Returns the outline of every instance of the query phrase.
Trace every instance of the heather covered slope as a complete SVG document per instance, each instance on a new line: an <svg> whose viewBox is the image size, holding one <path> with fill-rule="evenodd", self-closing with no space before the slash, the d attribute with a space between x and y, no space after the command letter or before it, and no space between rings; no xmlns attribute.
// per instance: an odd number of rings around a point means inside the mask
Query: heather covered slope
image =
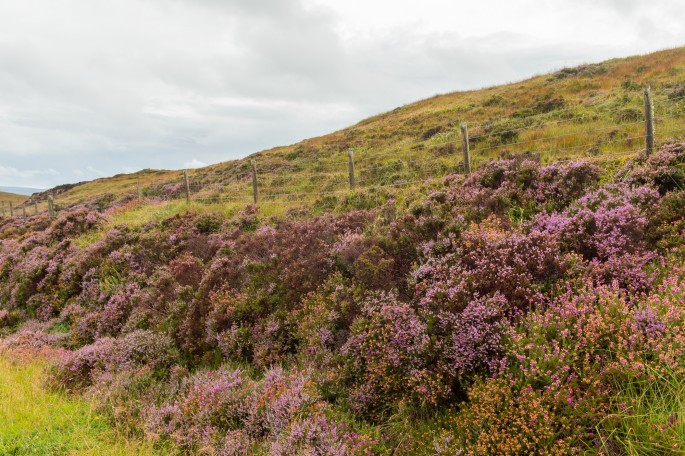
<svg viewBox="0 0 685 456"><path fill-rule="evenodd" d="M642 84L652 84L655 105L657 140L662 142L670 138L683 138L683 117L685 113L685 47L655 53L570 68L515 83L478 90L440 95L375 116L337 132L291 145L257 153L245 158L189 171L194 197L205 202L241 205L251 202L250 160L257 160L262 199L298 205L304 200L310 202L324 194L340 199L347 188L347 151L354 148L358 187L369 192L379 192L379 188L444 176L462 170L459 123L468 122L471 138L472 159L474 168L504 153L536 153L546 163L561 159L616 155L619 160L630 157L644 147L643 132ZM127 174L51 189L59 207L89 201L95 206L102 207L134 197L139 181L145 198L156 201L182 197L182 172L145 170L134 174Z"/></svg>
<svg viewBox="0 0 685 456"><path fill-rule="evenodd" d="M685 372L685 265L683 261L685 218L685 145L674 142L649 158L639 156L620 167L580 161L546 165L531 154L483 163L468 179L458 174L405 191L390 192L376 205L313 217L301 209L269 214L248 206L236 214L190 210L133 224L112 224L133 206L97 212L84 206L62 211L54 222L43 216L0 220L0 331L5 352L33 347L54 352L49 384L87 395L127 431L175 445L179 451L218 454L678 454L685 443L682 376Z"/></svg>

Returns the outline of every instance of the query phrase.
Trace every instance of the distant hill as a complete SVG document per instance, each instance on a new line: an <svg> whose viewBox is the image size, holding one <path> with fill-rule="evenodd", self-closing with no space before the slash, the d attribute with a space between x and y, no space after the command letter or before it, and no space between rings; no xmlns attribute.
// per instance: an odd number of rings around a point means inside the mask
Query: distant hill
<svg viewBox="0 0 685 456"><path fill-rule="evenodd" d="M11 202L14 204L21 204L29 198L25 195L2 191L0 191L0 202L5 202L5 204Z"/></svg>
<svg viewBox="0 0 685 456"><path fill-rule="evenodd" d="M14 193L15 194L30 196L34 193L42 192L44 189L24 187L20 187L0 186L0 192Z"/></svg>

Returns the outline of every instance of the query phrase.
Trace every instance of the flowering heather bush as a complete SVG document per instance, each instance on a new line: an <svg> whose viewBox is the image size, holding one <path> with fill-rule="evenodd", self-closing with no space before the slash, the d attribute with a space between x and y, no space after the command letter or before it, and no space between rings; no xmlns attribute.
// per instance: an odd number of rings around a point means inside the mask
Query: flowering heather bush
<svg viewBox="0 0 685 456"><path fill-rule="evenodd" d="M683 372L683 355L685 348L685 288L682 269L669 276L658 291L638 300L622 291L617 284L610 286L587 284L579 289L569 289L543 311L532 313L516 331L510 351L510 366L508 374L475 386L470 393L468 406L452 416L449 426L436 435L436 445L442 445L447 453L455 448L466 449L469 454L518 454L522 453L557 454L580 453L587 443L594 445L598 440L596 425L603 420L603 428L611 428L611 414L621 406L613 402L618 388L627 382L657 373Z"/></svg>
<svg viewBox="0 0 685 456"><path fill-rule="evenodd" d="M301 355L307 359L310 364L319 366L329 361L332 355L339 350L346 341L349 335L350 327L355 318L361 314L361 310L355 298L355 290L348 285L340 273L334 275L315 292L311 293L303 299L302 305L293 312L295 323L295 334Z"/></svg>
<svg viewBox="0 0 685 456"><path fill-rule="evenodd" d="M496 292L508 301L510 308L524 309L542 300L542 293L547 283L561 276L564 270L564 260L554 237L542 231L534 232L527 235L521 232L505 230L496 220L478 225L473 225L459 238L452 235L431 245L426 262L420 265L412 274L416 285L416 294L421 304L428 312L446 310L459 313L476 296L489 296Z"/></svg>
<svg viewBox="0 0 685 456"><path fill-rule="evenodd" d="M151 369L169 368L179 357L169 337L162 334L139 330L125 335L119 339L115 339L108 337L100 337L94 343L65 354L56 364L52 372L52 377L55 382L70 389L79 389L91 384L95 376L114 372L132 367L144 365Z"/></svg>
<svg viewBox="0 0 685 456"><path fill-rule="evenodd" d="M381 293L365 301L363 305L363 315L353 323L350 337L342 349L347 358L350 380L353 385L350 394L350 406L359 413L372 413L401 401L406 401L421 406L434 405L447 396L448 392L439 374L431 364L431 343L426 324L422 322L414 309L408 304L398 301L395 295Z"/></svg>
<svg viewBox="0 0 685 456"><path fill-rule="evenodd" d="M183 447L190 448L209 445L216 446L225 432L242 429L249 414L249 405L248 398L255 386L253 381L241 370L219 369L220 370L199 372L184 380L177 398L151 410L147 415L147 426L153 433L173 439Z"/></svg>
<svg viewBox="0 0 685 456"><path fill-rule="evenodd" d="M565 250L579 253L586 261L595 262L601 278L610 281L616 277L625 285L637 289L643 289L649 285L649 280L644 271L644 266L654 258L654 254L648 250L646 241L647 215L655 210L659 197L656 191L646 187L631 188L624 184L606 186L583 197L574 205L562 213L543 214L537 218L532 232L555 234Z"/></svg>
<svg viewBox="0 0 685 456"><path fill-rule="evenodd" d="M450 192L449 199L460 204L476 220L481 220L492 214L504 214L508 213L517 219L526 218L541 210L561 209L583 194L586 190L599 182L600 170L597 166L582 161L564 165L551 165L543 167L536 161L523 158L513 158L504 160L492 161L477 170L464 182L464 186L457 191Z"/></svg>
<svg viewBox="0 0 685 456"><path fill-rule="evenodd" d="M135 296L140 293L140 287L135 283L126 283L119 292L112 295L99 313L97 319L96 333L98 337L107 335L114 336L118 334L132 310L136 306Z"/></svg>
<svg viewBox="0 0 685 456"><path fill-rule="evenodd" d="M473 299L460 313L444 312L436 313L436 325L445 336L437 345L440 349L442 355L438 360L437 364L445 377L453 379L462 385L468 385L476 375L484 373L495 373L504 366L504 345L511 332L510 324L508 319L509 303L501 294L497 293L490 297Z"/></svg>
<svg viewBox="0 0 685 456"><path fill-rule="evenodd" d="M322 413L304 420L292 422L287 432L282 433L277 440L273 441L268 447L268 453L275 456L286 456L296 454L316 454L334 456L343 456L351 454L355 445L353 437L344 434L344 428L336 423L331 423Z"/></svg>
<svg viewBox="0 0 685 456"><path fill-rule="evenodd" d="M50 332L50 323L40 322L33 320L26 323L18 330L0 339L0 352L7 351L13 352L20 351L25 351L31 354L41 353L50 349L58 354L63 351L60 349L55 350L55 347L61 347L64 342L65 334L61 333Z"/></svg>
<svg viewBox="0 0 685 456"><path fill-rule="evenodd" d="M276 364L280 364L286 361L288 355L295 353L295 341L292 324L288 315L282 313L280 314L273 314L253 326L253 357L252 361L255 366L264 369Z"/></svg>
<svg viewBox="0 0 685 456"><path fill-rule="evenodd" d="M217 448L221 454L234 454L238 450L246 451L258 444L263 444L270 454L291 454L295 451L311 454L341 455L345 454L348 437L337 423L329 421L324 414L328 406L321 401L310 374L306 372L294 372L288 375L278 368L267 371L263 379L254 381L243 370L224 367L213 371L201 371L184 380L175 399L160 406L152 408L147 415L148 430L159 436L171 439L186 449Z"/></svg>
<svg viewBox="0 0 685 456"><path fill-rule="evenodd" d="M648 186L658 189L659 193L662 195L670 191L685 189L685 169L681 166L685 161L685 145L681 143L665 145L662 149L648 157L642 155L636 159L628 163L625 168L621 173L625 176L623 180L628 184L635 187L640 186Z"/></svg>
<svg viewBox="0 0 685 456"><path fill-rule="evenodd" d="M106 369L115 351L115 340L111 338L103 338L98 339L95 343L83 347L75 351L65 354L63 358L58 360L53 369L51 376L54 382L66 388L77 389L90 385L95 371Z"/></svg>
<svg viewBox="0 0 685 456"><path fill-rule="evenodd" d="M75 237L95 227L102 219L102 215L97 212L82 207L71 211L59 213L57 218L48 230L48 233L53 239L60 240L70 237Z"/></svg>

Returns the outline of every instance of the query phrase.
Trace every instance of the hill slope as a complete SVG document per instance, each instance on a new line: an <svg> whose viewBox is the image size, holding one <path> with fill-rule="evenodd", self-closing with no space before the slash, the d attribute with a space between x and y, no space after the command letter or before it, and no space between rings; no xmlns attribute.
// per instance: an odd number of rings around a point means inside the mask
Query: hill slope
<svg viewBox="0 0 685 456"><path fill-rule="evenodd" d="M10 201L15 205L20 204L29 199L29 196L13 193L0 191L0 201L5 202L6 207Z"/></svg>
<svg viewBox="0 0 685 456"><path fill-rule="evenodd" d="M657 141L683 136L685 130L682 116L685 104L685 47L641 56L610 60L606 62L566 69L520 82L473 91L451 93L426 99L362 121L353 126L321 137L309 139L296 144L260 152L240 160L231 161L189 171L191 189L196 198L211 201L235 201L246 203L252 200L250 160L256 160L259 172L260 197L264 200L309 200L325 194L336 195L347 190L347 150L354 149L357 185L362 188L397 185L443 175L462 169L461 136L457 127L462 121L469 124L473 166L477 167L484 162L505 152L528 152L539 154L544 162L576 157L599 157L619 153L627 155L644 147L643 106L642 84L651 83L655 102ZM180 197L183 190L182 172L177 171L147 171L51 189L63 205L100 199L107 202L125 195L135 195L139 182L143 195L163 199Z"/></svg>
<svg viewBox="0 0 685 456"><path fill-rule="evenodd" d="M0 186L0 192L5 192L12 193L29 196L34 193L45 191L43 189L24 187L1 186Z"/></svg>

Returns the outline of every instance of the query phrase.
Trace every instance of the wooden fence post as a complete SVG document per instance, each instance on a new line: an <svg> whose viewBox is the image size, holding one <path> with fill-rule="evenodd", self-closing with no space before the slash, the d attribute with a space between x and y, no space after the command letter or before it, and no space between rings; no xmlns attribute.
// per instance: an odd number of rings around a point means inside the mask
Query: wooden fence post
<svg viewBox="0 0 685 456"><path fill-rule="evenodd" d="M461 131L463 142L463 153L464 171L467 176L471 173L470 156L470 151L468 131L467 123L462 123L460 127L461 127Z"/></svg>
<svg viewBox="0 0 685 456"><path fill-rule="evenodd" d="M38 215L38 205L37 201L34 201L34 215Z"/></svg>
<svg viewBox="0 0 685 456"><path fill-rule="evenodd" d="M137 181L137 193L139 203L141 200L142 202L142 191L140 183L140 179L138 176Z"/></svg>
<svg viewBox="0 0 685 456"><path fill-rule="evenodd" d="M258 203L258 183L257 176L256 161L251 159L252 179L253 193L254 203L255 207Z"/></svg>
<svg viewBox="0 0 685 456"><path fill-rule="evenodd" d="M187 174L187 170L184 170L183 173L185 184L185 190L187 203L190 203L190 188L189 179Z"/></svg>
<svg viewBox="0 0 685 456"><path fill-rule="evenodd" d="M22 210L23 216L25 219L26 215L26 205L24 205L26 204L22 205Z"/></svg>
<svg viewBox="0 0 685 456"><path fill-rule="evenodd" d="M13 217L14 215L13 207L13 203L10 201L9 203L10 217Z"/></svg>
<svg viewBox="0 0 685 456"><path fill-rule="evenodd" d="M50 220L55 218L54 202L54 199L52 195L48 195L47 199L48 207L48 212Z"/></svg>
<svg viewBox="0 0 685 456"><path fill-rule="evenodd" d="M351 190L353 190L354 189L356 185L355 174L354 162L353 151L351 148L348 152L348 163L349 185Z"/></svg>
<svg viewBox="0 0 685 456"><path fill-rule="evenodd" d="M654 146L654 109L651 94L651 85L646 85L643 87L644 99L645 127L646 155L648 156L652 154Z"/></svg>
<svg viewBox="0 0 685 456"><path fill-rule="evenodd" d="M1 208L3 218L5 215L5 201L2 201L1 204Z"/></svg>

